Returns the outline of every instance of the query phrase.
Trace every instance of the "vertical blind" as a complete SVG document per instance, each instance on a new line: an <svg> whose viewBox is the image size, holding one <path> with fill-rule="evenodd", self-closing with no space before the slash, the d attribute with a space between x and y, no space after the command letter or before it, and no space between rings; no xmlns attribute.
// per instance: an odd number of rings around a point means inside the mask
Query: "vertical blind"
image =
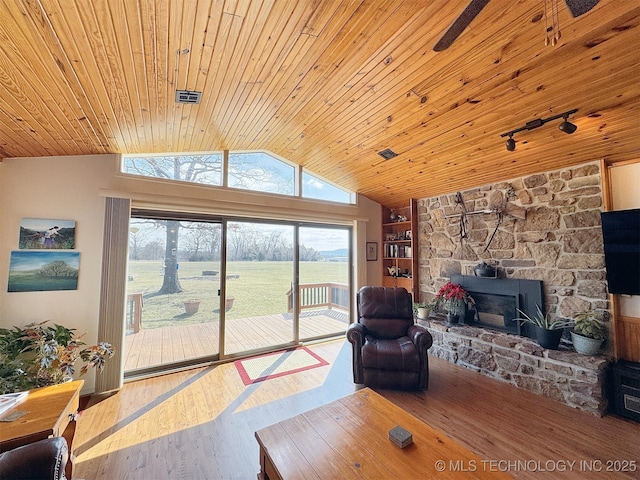
<svg viewBox="0 0 640 480"><path fill-rule="evenodd" d="M105 365L104 371L96 376L96 393L102 393L121 388L123 382L124 350L124 325L126 286L126 274L129 238L129 222L131 201L127 199L107 197L105 205L105 215L103 243L101 285L98 338L103 339L114 346L116 353L113 359Z"/></svg>

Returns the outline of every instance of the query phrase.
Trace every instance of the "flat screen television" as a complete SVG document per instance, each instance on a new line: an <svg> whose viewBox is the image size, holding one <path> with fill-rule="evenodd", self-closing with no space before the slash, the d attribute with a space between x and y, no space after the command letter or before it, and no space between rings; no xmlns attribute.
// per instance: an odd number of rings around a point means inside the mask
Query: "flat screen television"
<svg viewBox="0 0 640 480"><path fill-rule="evenodd" d="M607 282L610 293L619 294L640 295L640 209L601 212L601 222L603 235Z"/></svg>

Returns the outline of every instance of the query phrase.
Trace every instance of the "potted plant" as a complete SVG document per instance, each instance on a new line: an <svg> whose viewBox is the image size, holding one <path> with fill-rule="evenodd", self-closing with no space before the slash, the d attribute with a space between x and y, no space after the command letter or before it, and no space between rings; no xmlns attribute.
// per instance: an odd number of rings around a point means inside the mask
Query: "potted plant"
<svg viewBox="0 0 640 480"><path fill-rule="evenodd" d="M539 305L536 305L536 313L531 316L518 308L518 312L523 316L515 319L533 325L537 340L540 346L546 349L558 349L563 330L572 326L573 322L566 320L559 320L551 321L549 312L543 313Z"/></svg>
<svg viewBox="0 0 640 480"><path fill-rule="evenodd" d="M425 320L429 317L430 313L434 306L434 303L424 302L416 302L413 304L414 314L420 319Z"/></svg>
<svg viewBox="0 0 640 480"><path fill-rule="evenodd" d="M227 296L225 300L225 312L227 312L233 308L235 297L231 296Z"/></svg>
<svg viewBox="0 0 640 480"><path fill-rule="evenodd" d="M56 324L49 326L46 321L39 323L31 323L22 328L13 326L13 329L0 329L0 394L9 393L70 381L75 373L75 365L78 360L86 362L79 372L81 376L94 366L99 372L103 370L105 362L115 354L111 344L103 342L93 346L86 346L75 334L75 330Z"/></svg>
<svg viewBox="0 0 640 480"><path fill-rule="evenodd" d="M572 341L576 352L586 355L596 355L606 337L607 330L602 323L596 318L595 313L591 308L580 312L575 316L573 329L571 332Z"/></svg>
<svg viewBox="0 0 640 480"><path fill-rule="evenodd" d="M438 309L443 310L446 316L446 325L453 325L460 321L464 323L466 315L466 307L471 304L475 304L474 300L462 286L452 282L448 282L440 288L436 296L436 305Z"/></svg>
<svg viewBox="0 0 640 480"><path fill-rule="evenodd" d="M185 313L188 315L192 315L198 312L200 303L201 303L200 299L188 299L183 302L184 304Z"/></svg>

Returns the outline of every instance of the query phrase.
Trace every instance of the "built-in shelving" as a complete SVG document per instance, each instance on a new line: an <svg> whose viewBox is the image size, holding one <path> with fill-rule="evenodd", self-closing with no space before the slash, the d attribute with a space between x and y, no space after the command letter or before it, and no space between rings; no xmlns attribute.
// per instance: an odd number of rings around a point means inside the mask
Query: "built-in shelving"
<svg viewBox="0 0 640 480"><path fill-rule="evenodd" d="M417 201L412 199L407 207L392 209L383 207L382 234L383 282L383 286L404 287L416 298L419 292L418 268L417 231Z"/></svg>

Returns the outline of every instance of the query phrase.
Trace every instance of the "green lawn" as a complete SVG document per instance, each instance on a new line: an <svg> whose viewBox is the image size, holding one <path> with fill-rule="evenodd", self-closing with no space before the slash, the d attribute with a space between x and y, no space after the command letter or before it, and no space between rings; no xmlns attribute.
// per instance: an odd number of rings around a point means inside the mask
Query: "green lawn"
<svg viewBox="0 0 640 480"><path fill-rule="evenodd" d="M202 275L203 271L220 271L218 262L183 262L179 264L179 277L183 292L178 294L164 295L152 295L160 288L163 278L161 261L130 261L129 265L127 293L142 292L144 299L142 322L142 328L157 328L176 324L203 323L217 320L219 315L219 302L220 274L213 276ZM287 312L287 292L291 289L292 271L292 262L228 262L226 274L236 276L227 280L227 295L235 298L233 306L227 313L227 318L240 318ZM348 283L348 262L301 262L300 267L300 284L325 282ZM192 315L186 315L183 301L195 298L201 301L198 312Z"/></svg>

